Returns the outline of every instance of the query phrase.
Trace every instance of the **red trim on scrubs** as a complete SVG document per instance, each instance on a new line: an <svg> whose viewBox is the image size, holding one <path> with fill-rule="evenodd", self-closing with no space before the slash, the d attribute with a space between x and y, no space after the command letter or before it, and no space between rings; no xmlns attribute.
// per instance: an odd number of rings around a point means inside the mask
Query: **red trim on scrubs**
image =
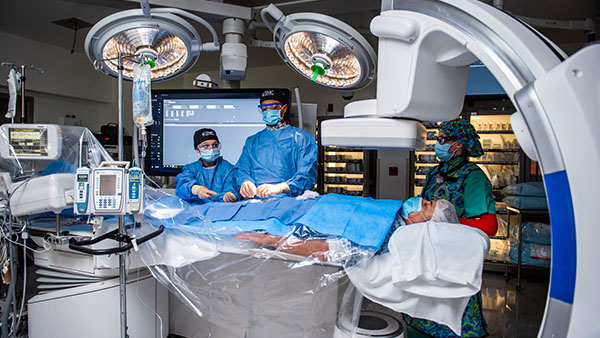
<svg viewBox="0 0 600 338"><path fill-rule="evenodd" d="M498 227L496 215L492 214L483 214L476 218L459 218L459 223L466 225L479 229L486 233L490 237L495 235L497 231Z"/></svg>

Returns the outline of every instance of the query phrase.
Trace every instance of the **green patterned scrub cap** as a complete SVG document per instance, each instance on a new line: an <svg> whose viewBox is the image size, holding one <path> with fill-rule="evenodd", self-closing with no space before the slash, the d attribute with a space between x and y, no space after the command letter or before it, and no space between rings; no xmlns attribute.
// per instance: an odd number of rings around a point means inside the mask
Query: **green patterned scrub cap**
<svg viewBox="0 0 600 338"><path fill-rule="evenodd" d="M456 137L457 141L463 145L471 157L479 157L483 155L483 151L482 146L479 140L479 136L472 125L463 119L458 118L453 120L441 123L439 131L449 136Z"/></svg>

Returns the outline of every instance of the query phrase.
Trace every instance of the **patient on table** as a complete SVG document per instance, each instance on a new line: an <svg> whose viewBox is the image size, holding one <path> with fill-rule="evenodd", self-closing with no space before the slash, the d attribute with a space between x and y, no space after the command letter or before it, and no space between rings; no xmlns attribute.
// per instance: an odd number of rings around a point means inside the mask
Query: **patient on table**
<svg viewBox="0 0 600 338"><path fill-rule="evenodd" d="M161 264L178 267L215 257L221 252L256 254L260 258L276 256L278 251L314 260L342 266L353 284L364 296L395 311L442 323L460 332L461 316L469 298L480 290L483 260L489 248L489 238L480 230L459 223L453 205L446 200L430 201L417 197L404 202L332 194L305 198L282 197L263 200L246 200L235 203L221 203L190 205L170 196L147 189L146 196L148 200L144 213L147 222L159 222L166 227L165 234L152 241L156 247L149 255L154 265ZM263 249L255 251L257 247L277 250L271 252ZM299 266L305 266L307 262L302 260ZM205 280L206 275L202 274L199 279ZM241 274L249 273L243 268Z"/></svg>
<svg viewBox="0 0 600 338"><path fill-rule="evenodd" d="M325 240L317 239L301 239L294 236L275 236L266 233L250 232L245 232L234 236L239 240L249 240L263 247L267 247L276 248L281 251L292 254L315 258L322 261L336 262L336 254L352 245L350 242L343 238L334 238ZM405 201L397 215L394 224L391 228L382 248L383 252L387 251L386 245L390 237L399 226L426 222L459 223L456 212L452 204L445 200L431 201L418 197L414 197Z"/></svg>
<svg viewBox="0 0 600 338"><path fill-rule="evenodd" d="M481 230L460 224L453 205L446 200L430 201L418 197L414 197L404 202L397 216L400 223L396 222L378 254L366 260L348 261L346 256L338 254L350 244L345 238L323 240L313 239L298 239L293 236L285 237L256 233L240 233L236 239L249 240L263 246L274 247L284 252L315 258L324 261L338 263L336 256L346 258L343 264L348 277L363 296L395 311L439 322L449 326L454 331L460 333L462 313L470 297L481 289L483 260L489 249L489 238Z"/></svg>

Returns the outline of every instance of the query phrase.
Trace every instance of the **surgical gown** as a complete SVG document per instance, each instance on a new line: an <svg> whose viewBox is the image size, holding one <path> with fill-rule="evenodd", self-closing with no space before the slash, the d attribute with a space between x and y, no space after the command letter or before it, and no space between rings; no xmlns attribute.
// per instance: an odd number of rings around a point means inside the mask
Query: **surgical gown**
<svg viewBox="0 0 600 338"><path fill-rule="evenodd" d="M224 193L231 192L235 194L239 201L240 197L235 185L235 168L232 164L220 157L218 157L216 166L208 168L203 167L200 160L184 166L182 171L176 178L177 185L176 190L176 195L182 199L192 203L203 203L219 201L223 201ZM202 199L197 196L192 194L191 189L193 185L198 185L203 186L217 193L217 195L206 199Z"/></svg>
<svg viewBox="0 0 600 338"><path fill-rule="evenodd" d="M292 126L288 126L275 130L265 129L247 138L240 157L236 165L238 172L238 187L245 181L252 181L257 187L263 184L276 184L286 182L290 189L289 195L294 196L300 195L306 190L311 190L315 186L317 171L317 145L315 139L305 131Z"/></svg>

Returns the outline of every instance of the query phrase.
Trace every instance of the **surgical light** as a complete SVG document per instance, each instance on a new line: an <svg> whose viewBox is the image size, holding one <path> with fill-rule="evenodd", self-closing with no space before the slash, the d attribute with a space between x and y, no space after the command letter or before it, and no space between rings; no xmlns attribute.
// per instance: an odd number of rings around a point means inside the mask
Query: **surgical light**
<svg viewBox="0 0 600 338"><path fill-rule="evenodd" d="M132 79L134 65L140 63L149 63L153 66L151 75L153 80L166 80L184 72L194 65L201 51L215 51L219 49L218 38L213 27L203 19L179 9L167 8L156 8L145 14L142 9L129 10L116 13L105 18L92 27L86 38L85 49L89 59L95 65L97 69L109 75L117 77L119 55L122 55L123 77L128 80ZM214 42L202 43L199 35L195 28L182 17L186 17L203 25L211 32Z"/></svg>
<svg viewBox="0 0 600 338"><path fill-rule="evenodd" d="M353 89L365 87L373 80L376 66L376 55L373 49L363 36L354 29L340 20L324 15L313 13L297 13L286 16L275 6L271 4L261 12L264 23L272 31L277 52L284 61L300 74L321 85L338 89ZM278 22L272 27L266 17L267 13Z"/></svg>

